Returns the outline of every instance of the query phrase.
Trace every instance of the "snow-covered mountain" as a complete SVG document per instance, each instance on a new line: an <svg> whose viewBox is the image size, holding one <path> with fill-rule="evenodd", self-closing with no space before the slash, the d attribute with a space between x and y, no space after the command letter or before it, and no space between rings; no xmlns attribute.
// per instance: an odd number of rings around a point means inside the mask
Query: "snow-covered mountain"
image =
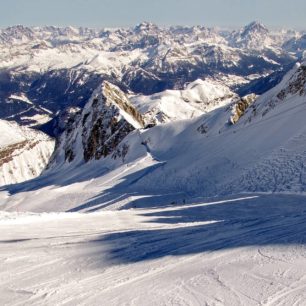
<svg viewBox="0 0 306 306"><path fill-rule="evenodd" d="M269 48L273 46L273 41L269 34L269 30L265 26L258 22L253 22L238 31L231 33L231 44L235 47L239 47L243 48L250 49L260 50L260 48Z"/></svg>
<svg viewBox="0 0 306 306"><path fill-rule="evenodd" d="M145 120L150 124L166 123L178 120L190 119L211 111L216 108L226 105L238 98L238 95L231 91L230 88L220 81L210 80L212 79L200 80L200 79L186 85L186 88L182 90L168 90L148 96L144 95L130 95L131 103L145 116Z"/></svg>
<svg viewBox="0 0 306 306"><path fill-rule="evenodd" d="M27 128L18 126L16 123L0 120L0 186L3 185L21 182L31 179L39 175L46 166L53 151L54 147L54 141L41 132Z"/></svg>
<svg viewBox="0 0 306 306"><path fill-rule="evenodd" d="M142 128L145 115L139 112L117 86L106 83L99 87L82 112L76 115L69 126L48 170L40 177L32 181L7 188L12 195L8 197L4 190L0 195L6 197L3 208L9 210L18 208L23 210L40 211L60 211L73 210L90 211L105 208L110 209L143 205L149 201L157 201L156 196L162 196L163 201L179 201L196 196L209 196L237 194L243 192L300 192L305 191L306 186L304 165L306 161L305 148L306 131L305 120L305 97L306 69L304 63L294 67L277 86L254 101L255 96L234 99L226 104L196 118L162 124L148 128ZM33 191L39 189L42 196L38 199ZM90 142L90 150L84 150ZM102 138L107 141L99 143ZM104 151L104 143L108 147ZM28 200L23 202L25 195ZM109 118L110 113L114 121Z"/></svg>
<svg viewBox="0 0 306 306"><path fill-rule="evenodd" d="M125 93L118 87L106 81L96 89L82 111L76 112L66 121L66 129L59 139L56 151L54 153L49 168L55 167L59 168L65 163L81 164L94 159L97 160L104 158L110 155L113 159L120 158L123 162L129 150L129 145L118 146L122 140L134 130L151 128L156 125L199 117L201 115L209 112L217 108L234 103L241 99L237 95L221 82L207 79L208 80L198 80L187 85L184 90L169 90L156 94L148 96L129 93Z"/></svg>
<svg viewBox="0 0 306 306"><path fill-rule="evenodd" d="M0 118L19 122L24 125L37 126L53 135L55 127L46 121L51 119L58 120L57 116L67 108L74 107L82 108L102 81L106 80L123 88L139 94L151 95L165 90L184 89L185 84L209 77L222 81L234 91L245 94L254 92L248 87L249 83L258 80L257 86L253 86L258 94L272 87L275 83L267 81L263 84L259 81L277 71L282 76L301 55L300 50L287 53L286 41L297 38L299 34L295 32L270 32L261 24L253 23L240 30L232 32L199 26L162 28L150 23L142 23L133 28L107 29L98 30L83 28L33 27L16 26L0 30L0 44L1 48L0 63Z"/></svg>
<svg viewBox="0 0 306 306"><path fill-rule="evenodd" d="M245 86L244 94L249 92L256 93L263 75L267 79L262 85L266 89L278 83L283 72L289 69L300 53L287 53L281 48L292 40L303 38L295 32L281 31L272 33L261 24L254 22L240 30L231 32L201 27L182 27L162 28L150 23L144 23L132 28L99 30L48 27L40 28L12 27L1 31L2 57L0 61L2 77L1 81L0 99L2 116L29 126L36 126L58 137L56 149L42 179L55 176L58 171L69 171L69 183L80 173L74 169L86 169L97 163L109 177L127 165L136 165L141 168L153 167L154 171L139 178L132 185L132 190L149 189L153 182L163 182L161 190L172 192L181 188L184 192L210 195L223 192L242 176L242 171L251 171L249 164L254 166L254 161L270 153L262 140L252 134L241 139L236 136L256 127L258 120L264 122L272 113L276 113L298 95L304 100L304 64L290 72L280 84L256 100L256 94L241 97L235 93ZM243 139L251 141L237 152L236 148ZM86 171L86 178L98 176L92 170ZM244 152L248 157L242 166L238 166ZM292 75L296 76L295 82L287 83ZM224 171L232 174L231 179L223 175ZM262 150L255 146L256 140L262 145ZM228 156L232 156L233 162L226 163ZM187 167L182 169L178 166L187 162ZM175 178L168 182L167 178L173 177L172 173L176 173ZM202 192L200 184L207 184ZM264 131L257 131L262 137ZM190 149L193 154L185 154ZM272 77L267 76L273 71ZM64 177L59 180L66 182Z"/></svg>
<svg viewBox="0 0 306 306"><path fill-rule="evenodd" d="M283 48L288 51L291 52L303 55L306 49L306 34L296 37L294 37L290 39L284 43Z"/></svg>

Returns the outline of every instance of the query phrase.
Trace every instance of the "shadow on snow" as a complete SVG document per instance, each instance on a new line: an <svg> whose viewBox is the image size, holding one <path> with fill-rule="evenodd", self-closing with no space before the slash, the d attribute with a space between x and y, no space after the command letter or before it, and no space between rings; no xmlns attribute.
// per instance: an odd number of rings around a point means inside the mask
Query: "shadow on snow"
<svg viewBox="0 0 306 306"><path fill-rule="evenodd" d="M295 244L304 245L306 241L306 197L289 195L261 195L256 197L208 203L204 205L191 205L167 208L163 210L159 209L153 209L148 213L140 214L148 218L148 222L158 224L162 226L176 224L176 228L168 228L128 231L109 234L91 242L101 244L107 248L106 258L114 264L131 263L162 258L166 256L175 256L195 254L220 250L252 246L283 245L291 245Z"/></svg>

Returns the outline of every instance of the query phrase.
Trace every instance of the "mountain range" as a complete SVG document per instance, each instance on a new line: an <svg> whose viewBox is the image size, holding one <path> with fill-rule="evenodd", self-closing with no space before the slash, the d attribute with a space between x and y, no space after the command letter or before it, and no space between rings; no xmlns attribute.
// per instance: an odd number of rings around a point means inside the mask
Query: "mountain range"
<svg viewBox="0 0 306 306"><path fill-rule="evenodd" d="M187 83L208 77L223 82L239 95L246 95L251 93L260 94L276 85L282 77L303 55L304 33L293 31L270 31L260 23L254 22L239 30L232 31L221 30L199 26L162 28L150 23L142 23L133 28L104 29L98 30L83 28L33 27L16 26L0 30L0 45L2 51L0 57L0 100L1 106L0 119L13 120L24 125L37 127L52 136L56 135L58 117L60 113L71 107L83 107L99 84L106 79L126 91L148 95L170 89L182 90Z"/></svg>

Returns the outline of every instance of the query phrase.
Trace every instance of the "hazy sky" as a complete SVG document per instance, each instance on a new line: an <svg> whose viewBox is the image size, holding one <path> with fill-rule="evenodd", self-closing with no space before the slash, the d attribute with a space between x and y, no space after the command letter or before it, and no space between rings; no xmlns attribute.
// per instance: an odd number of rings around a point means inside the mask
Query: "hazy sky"
<svg viewBox="0 0 306 306"><path fill-rule="evenodd" d="M259 21L271 27L289 27L306 29L306 0L0 0L0 27L4 27L17 24L30 25L56 25L63 26L67 25L97 27L131 26L144 21L150 21L162 25L194 25L198 24L210 26L230 26L234 27L243 25L255 20Z"/></svg>

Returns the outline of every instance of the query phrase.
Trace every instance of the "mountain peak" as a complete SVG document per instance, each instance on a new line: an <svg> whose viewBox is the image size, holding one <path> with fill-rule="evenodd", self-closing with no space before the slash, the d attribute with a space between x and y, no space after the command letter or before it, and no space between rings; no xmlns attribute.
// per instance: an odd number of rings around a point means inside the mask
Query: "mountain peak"
<svg viewBox="0 0 306 306"><path fill-rule="evenodd" d="M25 41L32 40L34 37L34 33L32 29L28 27L26 27L22 25L17 25L9 27L8 27L2 30L0 30L0 42L5 43L10 43L16 40Z"/></svg>
<svg viewBox="0 0 306 306"><path fill-rule="evenodd" d="M143 117L133 106L128 99L126 94L116 86L105 80L95 91L81 113L77 113L68 123L67 127L60 140L60 144L50 164L51 168L55 163L66 161L71 162L75 160L80 162L94 160L98 160L111 154L120 155L118 147L120 142L133 130L143 128L145 124Z"/></svg>
<svg viewBox="0 0 306 306"><path fill-rule="evenodd" d="M243 34L254 33L258 33L267 34L269 31L263 24L257 21L254 21L244 27L242 30L242 36Z"/></svg>
<svg viewBox="0 0 306 306"><path fill-rule="evenodd" d="M251 49L256 49L270 45L269 34L269 30L262 24L256 21L254 21L244 27L238 31L233 32L232 37L232 45L235 47Z"/></svg>
<svg viewBox="0 0 306 306"><path fill-rule="evenodd" d="M144 21L146 22L141 22L141 23L135 26L134 31L137 33L144 32L144 31L148 32L155 31L159 29L157 25L150 22L148 22Z"/></svg>

